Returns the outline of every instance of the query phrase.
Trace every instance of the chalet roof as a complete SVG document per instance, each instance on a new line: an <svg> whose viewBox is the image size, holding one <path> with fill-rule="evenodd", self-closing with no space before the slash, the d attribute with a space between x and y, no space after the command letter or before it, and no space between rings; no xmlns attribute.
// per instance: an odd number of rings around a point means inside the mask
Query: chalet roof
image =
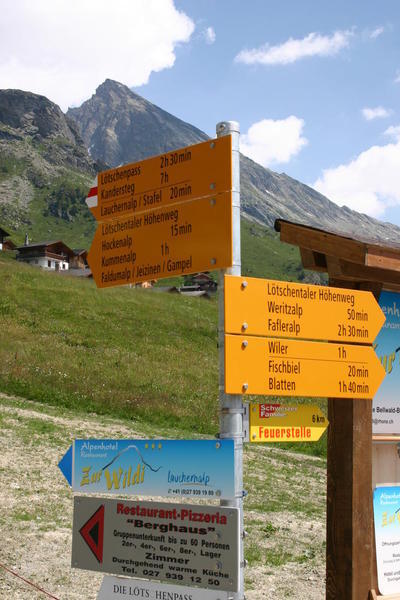
<svg viewBox="0 0 400 600"><path fill-rule="evenodd" d="M83 254L87 254L89 252L85 249L72 249L75 256L78 256Z"/></svg>
<svg viewBox="0 0 400 600"><path fill-rule="evenodd" d="M30 244L17 247L17 250L22 254L29 251L37 249L38 250L42 248L46 249L54 246L61 247L61 251L70 256L73 256L74 254L73 250L60 240L55 241L46 241L35 243Z"/></svg>
<svg viewBox="0 0 400 600"><path fill-rule="evenodd" d="M60 241L42 241L44 242L40 242L28 244L21 246L18 247L18 250L26 248L26 249L31 248L45 247L56 244L60 243L64 243Z"/></svg>

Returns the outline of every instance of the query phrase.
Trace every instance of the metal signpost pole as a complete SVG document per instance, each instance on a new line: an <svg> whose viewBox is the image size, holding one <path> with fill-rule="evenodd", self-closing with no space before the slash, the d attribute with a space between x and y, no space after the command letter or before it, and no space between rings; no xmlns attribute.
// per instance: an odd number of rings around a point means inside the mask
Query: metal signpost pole
<svg viewBox="0 0 400 600"><path fill-rule="evenodd" d="M240 510L239 520L240 534L240 553L239 592L232 594L233 600L244 600L244 561L243 540L244 536L243 517L243 408L241 395L225 394L225 373L224 340L225 319L224 306L224 274L241 276L241 250L240 227L240 166L239 143L240 132L238 123L234 121L223 121L216 125L217 138L231 134L232 140L232 246L233 260L231 268L219 271L218 343L219 347L219 394L220 416L220 439L229 438L234 439L235 447L235 500L229 501L221 501L221 505L236 507Z"/></svg>

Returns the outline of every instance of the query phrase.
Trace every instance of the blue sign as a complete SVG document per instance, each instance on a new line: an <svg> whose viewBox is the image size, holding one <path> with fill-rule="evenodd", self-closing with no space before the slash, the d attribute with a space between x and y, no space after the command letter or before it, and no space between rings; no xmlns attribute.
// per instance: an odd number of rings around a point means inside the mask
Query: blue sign
<svg viewBox="0 0 400 600"><path fill-rule="evenodd" d="M176 496L186 496L208 499L234 499L234 444L233 440L137 440L113 440L89 439L87 440L75 440L58 465L68 482L76 492L91 494L104 493L124 495Z"/></svg>
<svg viewBox="0 0 400 600"><path fill-rule="evenodd" d="M373 434L400 435L400 402L399 397L400 375L400 293L383 291L379 299L379 305L387 318L374 343L374 348L377 355L386 371L386 375L373 400Z"/></svg>

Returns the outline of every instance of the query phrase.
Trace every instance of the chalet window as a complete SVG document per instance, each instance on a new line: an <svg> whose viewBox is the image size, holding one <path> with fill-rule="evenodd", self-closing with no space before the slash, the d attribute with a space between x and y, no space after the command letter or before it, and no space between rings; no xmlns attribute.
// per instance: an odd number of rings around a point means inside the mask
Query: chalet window
<svg viewBox="0 0 400 600"><path fill-rule="evenodd" d="M48 260L48 267L51 268L51 260Z"/></svg>

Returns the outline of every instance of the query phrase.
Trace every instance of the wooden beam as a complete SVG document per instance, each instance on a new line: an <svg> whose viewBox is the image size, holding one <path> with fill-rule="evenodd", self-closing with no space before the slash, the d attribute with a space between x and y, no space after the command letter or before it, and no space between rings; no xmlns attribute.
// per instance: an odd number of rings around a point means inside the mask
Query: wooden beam
<svg viewBox="0 0 400 600"><path fill-rule="evenodd" d="M342 260L339 260L339 269L342 276L356 280L363 280L373 282L378 282L380 283L385 282L385 288L386 290L386 284L400 285L400 272L392 270L384 269L377 267L371 267Z"/></svg>
<svg viewBox="0 0 400 600"><path fill-rule="evenodd" d="M326 258L324 254L314 252L305 248L300 248L300 252L303 266L306 269L322 272L326 272L327 270Z"/></svg>
<svg viewBox="0 0 400 600"><path fill-rule="evenodd" d="M400 286L400 271L387 270L376 267L370 267L343 260L335 256L326 255L327 268L330 278L337 280L346 280L356 282L368 282L372 287L377 286L382 287L382 281L385 281L385 290L388 286Z"/></svg>
<svg viewBox="0 0 400 600"><path fill-rule="evenodd" d="M310 250L344 259L359 264L365 264L367 249L367 244L344 237L295 224L283 221L280 221L280 237L281 241L295 245Z"/></svg>
<svg viewBox="0 0 400 600"><path fill-rule="evenodd" d="M381 269L396 271L400 271L400 250L378 248L376 247L369 247L368 252L366 258L366 265L372 267L378 267Z"/></svg>

